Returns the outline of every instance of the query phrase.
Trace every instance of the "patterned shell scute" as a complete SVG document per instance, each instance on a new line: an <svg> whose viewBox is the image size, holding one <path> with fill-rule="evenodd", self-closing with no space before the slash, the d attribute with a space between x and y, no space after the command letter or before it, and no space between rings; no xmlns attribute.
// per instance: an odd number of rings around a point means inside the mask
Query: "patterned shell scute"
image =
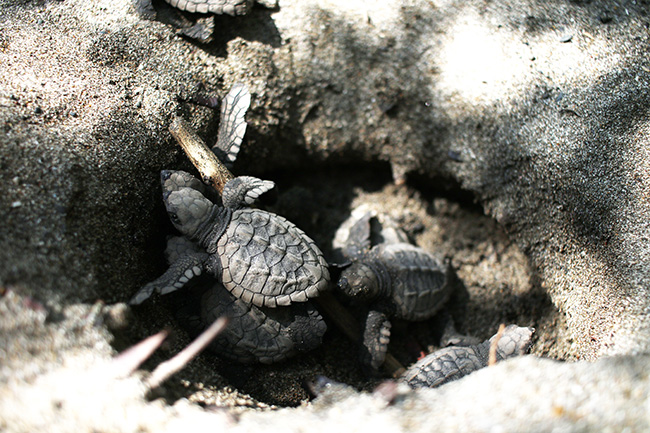
<svg viewBox="0 0 650 433"><path fill-rule="evenodd" d="M253 2L252 0L166 0L166 2L179 9L194 13L206 13L236 15L244 15L249 12L252 6Z"/></svg>
<svg viewBox="0 0 650 433"><path fill-rule="evenodd" d="M395 244L383 244L373 248L371 252L385 267L391 278L392 290L392 299L397 309L395 313L396 317L408 320L423 320L433 316L445 302L449 295L450 290L446 265L432 254L410 244L402 243Z"/></svg>
<svg viewBox="0 0 650 433"><path fill-rule="evenodd" d="M235 296L255 305L272 307L289 305L293 302L303 302L328 288L329 276L326 261L317 246L305 233L283 217L261 210L245 208L234 211L230 224L217 243L217 256L221 263L223 285Z"/></svg>
<svg viewBox="0 0 650 433"><path fill-rule="evenodd" d="M308 303L287 307L264 309L248 305L225 290L219 284L206 291L201 301L201 317L204 323L210 324L220 317L226 316L231 318L230 323L223 333L214 340L210 347L221 356L243 363L259 362L264 363L274 363L290 357L297 353L314 349L319 345L326 330L326 325L319 313ZM306 334L307 338L302 337Z"/></svg>
<svg viewBox="0 0 650 433"><path fill-rule="evenodd" d="M436 387L467 375L476 370L485 367L484 362L471 347L452 347L442 349L422 359L408 369L403 375L402 379L413 387Z"/></svg>

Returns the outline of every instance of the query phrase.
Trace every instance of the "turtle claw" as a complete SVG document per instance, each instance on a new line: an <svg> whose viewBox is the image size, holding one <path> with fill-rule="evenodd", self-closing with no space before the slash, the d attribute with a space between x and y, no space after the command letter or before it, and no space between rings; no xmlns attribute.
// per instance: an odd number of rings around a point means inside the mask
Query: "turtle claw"
<svg viewBox="0 0 650 433"><path fill-rule="evenodd" d="M173 292L178 290L181 287L167 286L157 290L158 293L162 295L165 295Z"/></svg>
<svg viewBox="0 0 650 433"><path fill-rule="evenodd" d="M151 297L154 292L156 288L152 284L147 284L134 295L128 302L128 304L133 306L142 304L145 301Z"/></svg>
<svg viewBox="0 0 650 433"><path fill-rule="evenodd" d="M154 283L150 283L144 287L133 296L129 302L130 305L139 305L151 297L153 293L157 293L161 295L165 295L172 292L179 290L179 288L182 288L182 284L178 287L172 286L168 286L160 287Z"/></svg>

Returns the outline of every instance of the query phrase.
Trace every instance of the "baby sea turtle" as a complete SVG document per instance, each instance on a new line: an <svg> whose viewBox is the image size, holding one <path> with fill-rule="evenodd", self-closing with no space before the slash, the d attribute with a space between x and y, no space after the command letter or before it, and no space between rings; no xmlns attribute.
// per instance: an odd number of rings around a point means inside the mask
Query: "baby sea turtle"
<svg viewBox="0 0 650 433"><path fill-rule="evenodd" d="M247 303L262 307L288 306L293 302L304 302L328 289L329 272L322 252L308 236L291 222L280 216L263 210L245 207L274 186L273 182L263 180L248 176L240 176L231 180L225 185L222 195L223 206L213 204L198 190L188 186L162 193L171 222L184 235L201 246L202 250L181 255L160 278L148 284L132 298L131 304L140 304L155 292L165 294L182 288L188 281L206 271L215 277L236 297Z"/></svg>
<svg viewBox="0 0 650 433"><path fill-rule="evenodd" d="M179 9L193 13L199 13L226 14L234 16L247 14L250 10L254 2L253 0L164 0L169 4ZM146 0L137 0L141 2Z"/></svg>
<svg viewBox="0 0 650 433"><path fill-rule="evenodd" d="M195 311L184 311L179 314L182 322L190 326L190 330L197 334L220 317L226 317L230 319L227 326L208 347L219 356L242 363L274 363L318 347L327 328L323 318L310 302L295 304L285 307L268 308L251 305L235 297L220 283L210 276L206 276L193 290L199 292L198 296L189 295L193 302ZM174 263L184 254L201 252L201 248L196 244L183 237L169 238L165 254L169 264Z"/></svg>
<svg viewBox="0 0 650 433"><path fill-rule="evenodd" d="M458 379L488 365L490 348L492 344L496 344L496 361L522 355L526 353L530 347L534 329L529 327L520 327L516 325L509 325L504 330L502 334L498 334L477 345L447 347L431 353L413 365L402 375L401 380L405 382L412 387L436 387L448 382Z"/></svg>
<svg viewBox="0 0 650 433"><path fill-rule="evenodd" d="M223 15L238 16L247 15L251 10L255 1L251 0L166 0L162 1L150 0L133 0L137 11L143 18L151 20L157 19L176 28L182 34L191 38L204 42L210 41L215 25L214 15ZM277 0L257 0L261 5L270 8L277 8ZM210 14L198 17L192 14Z"/></svg>
<svg viewBox="0 0 650 433"><path fill-rule="evenodd" d="M337 287L348 297L368 304L370 309L365 321L362 346L362 362L377 370L384 360L390 335L390 317L414 321L426 320L436 314L448 299L451 291L449 264L430 253L409 243L400 241L401 236L382 236L383 242L371 247L371 221L374 217L369 211L350 226L345 253L351 257L351 264L342 270ZM395 243L389 239L396 239Z"/></svg>

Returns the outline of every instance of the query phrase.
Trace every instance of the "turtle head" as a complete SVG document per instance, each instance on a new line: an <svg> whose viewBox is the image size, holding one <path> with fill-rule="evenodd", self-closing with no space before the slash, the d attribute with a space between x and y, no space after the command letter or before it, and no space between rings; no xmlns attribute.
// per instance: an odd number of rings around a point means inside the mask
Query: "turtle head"
<svg viewBox="0 0 650 433"><path fill-rule="evenodd" d="M163 198L170 219L174 225L182 234L187 236L191 239L197 239L201 236L206 224L211 218L214 205L199 192L191 188L185 187L178 190L164 193Z"/></svg>
<svg viewBox="0 0 650 433"><path fill-rule="evenodd" d="M205 192L205 186L199 179L187 172L178 170L162 170L160 175L161 177L161 182L163 193L177 191L183 188L191 188L203 193Z"/></svg>
<svg viewBox="0 0 650 433"><path fill-rule="evenodd" d="M338 287L344 294L352 298L364 301L368 301L372 300L380 294L380 283L376 272L366 264L362 262L355 262L343 271L338 281Z"/></svg>

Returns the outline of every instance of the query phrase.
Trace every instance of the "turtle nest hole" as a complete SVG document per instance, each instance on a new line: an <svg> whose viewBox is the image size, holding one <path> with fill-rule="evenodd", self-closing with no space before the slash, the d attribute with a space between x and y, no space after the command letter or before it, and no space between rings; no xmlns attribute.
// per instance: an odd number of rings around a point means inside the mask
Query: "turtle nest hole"
<svg viewBox="0 0 650 433"><path fill-rule="evenodd" d="M276 181L278 194L267 207L294 222L316 241L328 257L335 231L356 207L364 204L393 218L416 244L428 250L441 252L450 258L456 275L456 291L446 306L457 328L463 333L484 339L494 334L501 322L536 328L532 353L560 359L569 358L569 341L557 332L564 327L559 315L542 289L525 256L497 223L485 214L467 193L449 182L411 179L404 185L394 186L388 164L371 164L363 167L328 166L304 172L266 173L262 177ZM360 390L371 390L386 377L367 377L357 363L357 347L326 317L328 328L322 346L311 352L275 365L243 365L220 359L209 351L201 355L152 394L152 398L162 397L171 403L179 398L186 398L201 405L227 407L233 410L262 409L275 407L296 406L310 399L309 384L320 376L348 384ZM142 366L148 370L181 350L192 339L174 319L172 300L157 296L135 311L134 325L115 340L115 347L120 350L163 328L173 329L172 337ZM420 353L436 349L445 322L439 315L427 321L415 323L393 322L390 352L405 366L414 362ZM352 307L351 312L360 318L358 312Z"/></svg>

